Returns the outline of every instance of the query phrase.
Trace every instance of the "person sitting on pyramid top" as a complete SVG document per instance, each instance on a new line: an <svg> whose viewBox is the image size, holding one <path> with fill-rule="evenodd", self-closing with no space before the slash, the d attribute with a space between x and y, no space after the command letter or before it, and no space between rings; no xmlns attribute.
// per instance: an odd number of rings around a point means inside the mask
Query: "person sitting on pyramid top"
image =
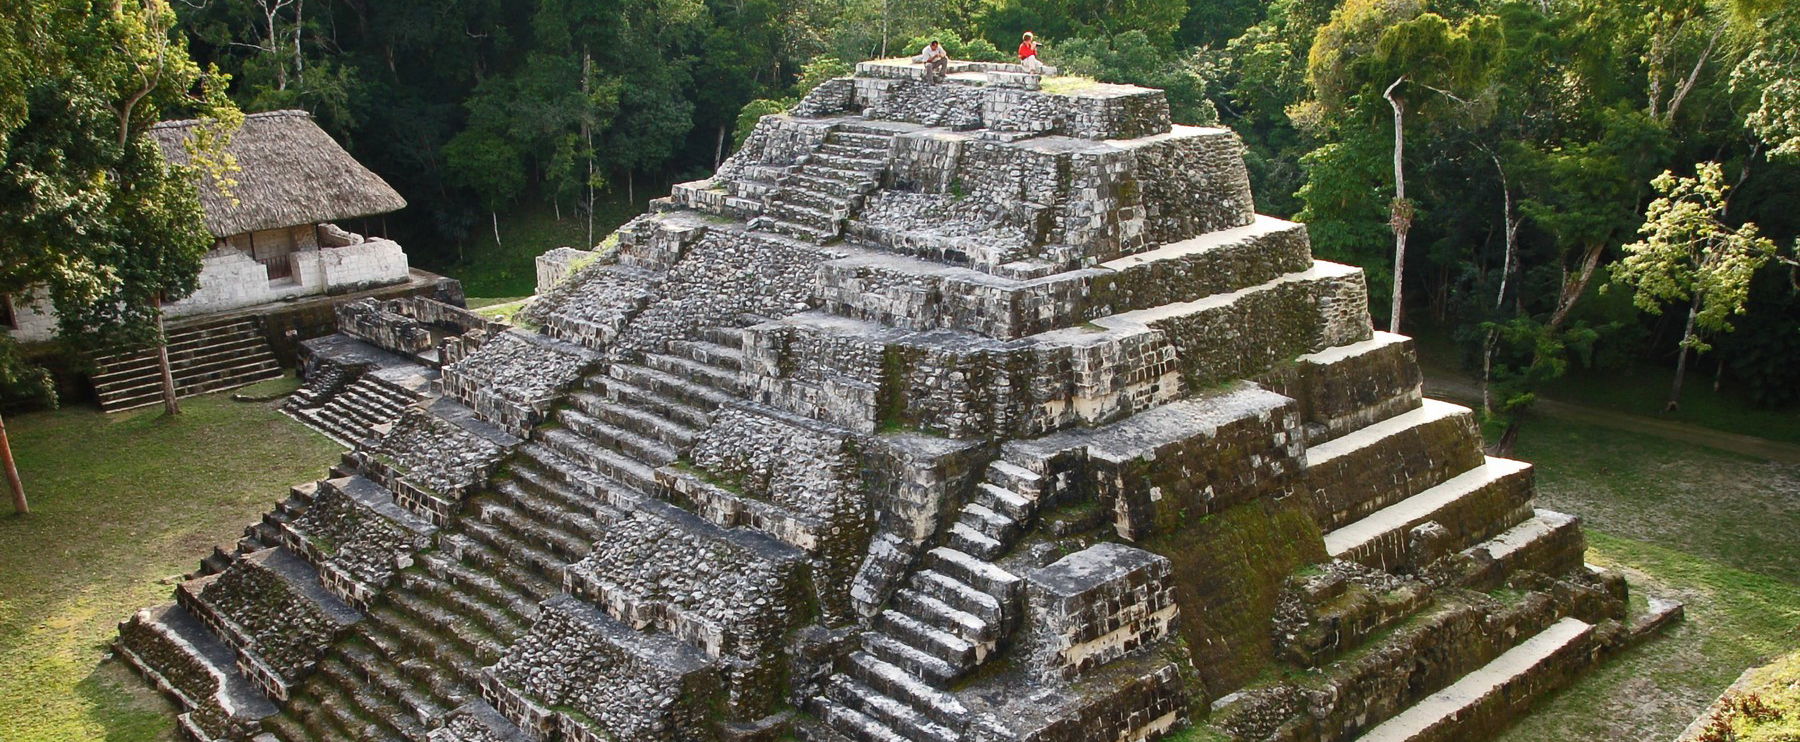
<svg viewBox="0 0 1800 742"><path fill-rule="evenodd" d="M1018 52L1020 63L1027 71L1033 74L1041 74L1044 68L1042 63L1037 59L1038 45L1032 32L1025 31Z"/></svg>
<svg viewBox="0 0 1800 742"><path fill-rule="evenodd" d="M926 78L928 82L937 83L943 82L947 71L949 56L938 40L932 40L919 54L913 58L914 62L924 64L926 69Z"/></svg>

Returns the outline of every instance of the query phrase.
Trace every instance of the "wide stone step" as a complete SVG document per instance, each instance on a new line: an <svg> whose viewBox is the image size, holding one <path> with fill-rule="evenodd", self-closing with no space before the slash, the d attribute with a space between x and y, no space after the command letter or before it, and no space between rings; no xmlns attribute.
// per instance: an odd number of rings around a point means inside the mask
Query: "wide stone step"
<svg viewBox="0 0 1800 742"><path fill-rule="evenodd" d="M676 450L684 449L692 445L700 433L697 429L652 411L635 408L626 403L612 401L591 392L577 392L571 395L571 400L580 411L603 422L629 431L644 438L656 441Z"/></svg>
<svg viewBox="0 0 1800 742"><path fill-rule="evenodd" d="M1571 515L1539 509L1529 518L1489 540L1466 549L1462 554L1477 568L1464 579L1465 586L1477 590L1492 590L1504 584L1509 576L1518 570L1529 570L1551 575L1568 574L1583 567L1585 554L1585 538L1580 527L1580 519Z"/></svg>
<svg viewBox="0 0 1800 742"><path fill-rule="evenodd" d="M1481 445L1473 414L1468 408L1427 398L1419 407L1307 449L1303 479L1316 520L1325 531L1336 529L1444 482L1482 464Z"/></svg>
<svg viewBox="0 0 1800 742"><path fill-rule="evenodd" d="M537 618L537 598L496 578L436 552L429 552L416 555L421 567L438 579L473 593L489 604L503 607L517 616L522 622L531 622Z"/></svg>
<svg viewBox="0 0 1800 742"><path fill-rule="evenodd" d="M939 659L952 666L965 670L977 662L976 648L974 644L948 631L929 625L915 617L890 609L879 614L875 622L876 627L892 637Z"/></svg>
<svg viewBox="0 0 1800 742"><path fill-rule="evenodd" d="M365 728L378 738L398 738L416 742L424 742L427 731L416 718L413 711L402 707L378 688L370 678L346 665L340 657L332 657L321 663L317 671L320 677L336 686L337 693L354 705L355 715L365 722Z"/></svg>
<svg viewBox="0 0 1800 742"><path fill-rule="evenodd" d="M575 498L567 501L571 508L591 514L598 518L613 518L619 516L619 502L622 488L618 483L593 471L579 462L564 455L537 441L526 441L515 451L518 455L511 468L515 474L532 477L534 481L544 481L558 484Z"/></svg>
<svg viewBox="0 0 1800 742"><path fill-rule="evenodd" d="M967 526L1001 543L1011 543L1019 534L1022 529L1020 523L1004 514L995 511L977 502L966 503L959 513L958 522Z"/></svg>
<svg viewBox="0 0 1800 742"><path fill-rule="evenodd" d="M826 142L830 144L837 144L871 150L885 151L890 147L893 140L893 134L885 134L850 131L842 129L835 129L827 135Z"/></svg>
<svg viewBox="0 0 1800 742"><path fill-rule="evenodd" d="M471 539L487 546L490 551L486 553L477 552L476 560L482 562L481 566L506 574L503 569L530 571L551 582L559 583L568 562L551 552L523 540L506 530L486 523L464 520L462 529Z"/></svg>
<svg viewBox="0 0 1800 742"><path fill-rule="evenodd" d="M838 238L839 233L836 229L828 230L798 222L769 217L760 217L752 221L752 229L763 231L772 232L815 244L825 244Z"/></svg>
<svg viewBox="0 0 1800 742"><path fill-rule="evenodd" d="M608 368L609 375L639 389L647 390L675 401L710 412L733 398L731 394L668 372L635 364L615 363Z"/></svg>
<svg viewBox="0 0 1800 742"><path fill-rule="evenodd" d="M601 420L578 409L568 408L556 411L557 420L595 444L620 452L653 468L674 461L678 456L676 449L668 444L635 433L625 428Z"/></svg>
<svg viewBox="0 0 1800 742"><path fill-rule="evenodd" d="M595 501L585 501L553 477L526 466L513 466L510 471L513 478L496 483L495 492L508 506L519 510L537 522L556 527L582 542L590 544L604 533L605 525L589 513L599 508L612 509L603 503Z"/></svg>
<svg viewBox="0 0 1800 742"><path fill-rule="evenodd" d="M815 709L823 722L856 742L910 742L908 739L879 721L825 697L814 698Z"/></svg>
<svg viewBox="0 0 1800 742"><path fill-rule="evenodd" d="M503 529L521 541L545 550L568 562L577 561L591 552L592 542L550 523L540 521L520 510L486 498L475 500L476 515L481 522ZM502 482L501 488L517 487L509 482Z"/></svg>
<svg viewBox="0 0 1800 742"><path fill-rule="evenodd" d="M168 341L171 348L185 347L210 341L216 342L223 338L259 332L253 319L239 319L220 323L198 324L167 328ZM128 359L149 357L155 349L138 347L112 350L94 357L95 363L103 365L120 363Z"/></svg>
<svg viewBox="0 0 1800 742"><path fill-rule="evenodd" d="M281 376L282 372L276 361L272 358L265 361L249 363L233 367L227 371L209 374L205 379L177 383L177 398L184 398L215 391L230 389ZM153 382L116 396L99 399L103 411L118 412L161 403L160 382Z"/></svg>
<svg viewBox="0 0 1800 742"><path fill-rule="evenodd" d="M989 482L984 482L978 485L973 497L973 502L1022 523L1028 520L1035 513L1037 505L1036 499Z"/></svg>
<svg viewBox="0 0 1800 742"><path fill-rule="evenodd" d="M954 742L963 738L956 730L933 721L922 712L901 701L843 675L837 675L830 680L826 690L828 698L879 722L913 742Z"/></svg>
<svg viewBox="0 0 1800 742"><path fill-rule="evenodd" d="M1041 497L1044 479L1041 475L1022 466L1003 460L991 461L986 470L986 477L989 482L1012 491L1035 501Z"/></svg>
<svg viewBox="0 0 1800 742"><path fill-rule="evenodd" d="M477 619L427 597L407 590L391 591L387 596L388 606L412 619L442 640L461 643L483 665L498 660L504 643Z"/></svg>
<svg viewBox="0 0 1800 742"><path fill-rule="evenodd" d="M403 588L443 609L447 613L478 624L485 632L503 643L508 643L524 633L525 625L503 605L488 603L472 591L461 590L458 586L417 571L403 572Z"/></svg>
<svg viewBox="0 0 1800 742"><path fill-rule="evenodd" d="M700 363L736 372L742 370L743 354L741 347L726 346L706 340L673 340L668 344L671 352Z"/></svg>
<svg viewBox="0 0 1800 742"><path fill-rule="evenodd" d="M845 674L861 683L917 710L934 722L952 728L958 728L967 723L970 712L956 697L923 681L904 669L870 653L858 651L850 655Z"/></svg>
<svg viewBox="0 0 1800 742"><path fill-rule="evenodd" d="M956 609L975 616L988 623L998 625L1002 624L1004 613L1003 608L998 598L944 572L934 569L924 569L913 573L908 583L920 593L938 600Z"/></svg>
<svg viewBox="0 0 1800 742"><path fill-rule="evenodd" d="M777 195L771 199L771 203L788 203L806 207L831 216L835 219L848 214L861 206L864 196L853 189L840 184L835 187L824 185L818 180L788 179ZM823 181L823 183L835 183L835 181Z"/></svg>
<svg viewBox="0 0 1800 742"><path fill-rule="evenodd" d="M1575 618L1564 618L1477 669L1360 736L1361 742L1438 742L1485 737L1527 708L1532 700L1561 686L1591 662L1592 625Z"/></svg>
<svg viewBox="0 0 1800 742"><path fill-rule="evenodd" d="M489 575L503 584L527 597L532 602L539 601L560 591L560 571L552 578L540 568L534 568L505 554L483 539L498 532L484 526L478 537L461 534L439 534L439 543L443 554L459 560L473 570Z"/></svg>
<svg viewBox="0 0 1800 742"><path fill-rule="evenodd" d="M864 174L837 170L829 173L805 172L795 173L784 178L784 187L822 195L829 198L847 202L850 198L861 195L869 191L873 185Z"/></svg>
<svg viewBox="0 0 1800 742"><path fill-rule="evenodd" d="M329 708L321 706L320 701L310 695L302 694L289 701L284 713L296 719L301 729L298 739L310 742L334 742L338 740L356 739L354 730L343 727L342 722Z"/></svg>
<svg viewBox="0 0 1800 742"><path fill-rule="evenodd" d="M929 683L941 686L960 676L967 667L951 663L884 633L870 631L862 636L861 644L866 651L925 680Z"/></svg>
<svg viewBox="0 0 1800 742"><path fill-rule="evenodd" d="M380 621L367 622L359 628L360 640L341 643L339 648L348 655L359 657L358 662L367 666L380 662L395 668L401 675L429 693L440 707L454 708L473 694L467 681L475 679L480 667L474 657L463 648L449 643L435 641L426 633L408 634L415 631L411 623L389 623L408 620L392 611ZM422 645L414 644L414 635ZM362 659L365 654L374 660Z"/></svg>
<svg viewBox="0 0 1800 742"><path fill-rule="evenodd" d="M335 727L349 732L351 739L370 742L423 742L425 736L410 737L396 730L383 716L400 713L390 702L385 704L380 700L356 687L331 683L315 687L314 697L318 702L321 711L331 716Z"/></svg>
<svg viewBox="0 0 1800 742"><path fill-rule="evenodd" d="M944 573L996 598L1003 605L1017 597L1022 584L1021 578L994 564L951 548L937 547L926 553L926 564L929 568Z"/></svg>
<svg viewBox="0 0 1800 742"><path fill-rule="evenodd" d="M169 603L139 610L121 631L118 647L119 656L140 673L155 677L184 696L189 703L212 706L230 717L245 720L263 719L277 710L260 688L236 669L237 654L180 605ZM158 648L166 648L175 653L173 657L161 654Z"/></svg>
<svg viewBox="0 0 1800 742"><path fill-rule="evenodd" d="M339 648L345 662L366 677L371 685L395 700L410 711L412 719L422 724L427 724L447 710L448 690L406 674L404 669L373 649L360 643L348 642Z"/></svg>
<svg viewBox="0 0 1800 742"><path fill-rule="evenodd" d="M260 335L234 337L192 344L184 348L171 345L169 351L171 370L178 378L183 371L215 365L224 360L271 355L266 342ZM160 377L160 365L154 351L126 362L101 365L102 370L90 377L97 391L102 392L133 385L142 379Z"/></svg>
<svg viewBox="0 0 1800 742"><path fill-rule="evenodd" d="M992 560L1002 556L1006 549L1006 544L984 533L980 529L959 521L952 524L947 543L950 547L960 550L982 559Z"/></svg>
<svg viewBox="0 0 1800 742"><path fill-rule="evenodd" d="M1378 569L1391 569L1407 563L1410 531L1430 521L1444 530L1449 542L1439 549L1440 553L1457 551L1509 528L1529 515L1532 494L1530 465L1523 462L1489 457L1482 465L1325 535L1326 552L1332 557L1356 562Z"/></svg>
<svg viewBox="0 0 1800 742"><path fill-rule="evenodd" d="M698 430L710 424L711 417L710 410L716 408L716 403L702 408L636 386L619 379L605 378L600 387L607 398L615 402L662 417L668 420Z"/></svg>
<svg viewBox="0 0 1800 742"><path fill-rule="evenodd" d="M802 224L824 232L831 232L840 228L842 219L835 211L817 205L810 200L788 199L785 194L771 201L764 215L778 220Z"/></svg>
<svg viewBox="0 0 1800 742"><path fill-rule="evenodd" d="M594 479L602 481L610 480L611 484L602 484L600 490L604 492L610 505L624 509L660 490L654 475L655 469L643 461L596 443L571 429L538 430L538 438L559 454L576 462L596 475Z"/></svg>
<svg viewBox="0 0 1800 742"><path fill-rule="evenodd" d="M943 601L910 588L903 588L895 593L892 602L894 609L912 616L929 625L943 628L974 644L992 644L998 637L999 631L997 626L971 613L958 609Z"/></svg>
<svg viewBox="0 0 1800 742"><path fill-rule="evenodd" d="M729 368L723 368L685 358L660 354L646 354L643 362L650 367L732 395L737 394L741 386L738 372Z"/></svg>
<svg viewBox="0 0 1800 742"><path fill-rule="evenodd" d="M837 170L871 174L878 173L885 168L886 162L885 158L847 156L821 151L810 156L802 167L808 171L820 166Z"/></svg>

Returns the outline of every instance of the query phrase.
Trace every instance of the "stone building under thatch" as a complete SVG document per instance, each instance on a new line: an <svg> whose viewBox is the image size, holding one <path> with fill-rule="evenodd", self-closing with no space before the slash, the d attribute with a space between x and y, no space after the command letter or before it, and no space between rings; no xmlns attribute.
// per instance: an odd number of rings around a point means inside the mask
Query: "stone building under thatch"
<svg viewBox="0 0 1800 742"><path fill-rule="evenodd" d="M408 259L399 245L391 240L357 235L332 224L394 212L407 204L403 198L382 179L355 160L302 110L251 114L226 148L240 167L224 191L208 178L199 188L206 226L217 242L204 259L198 291L166 308L171 318L231 310L303 296L346 291L405 282L409 277ZM12 302L12 329L21 340L45 339L54 333L54 319L45 303L22 298ZM186 163L190 157L185 144L198 121L182 120L159 123L149 131L172 163Z"/></svg>
<svg viewBox="0 0 1800 742"><path fill-rule="evenodd" d="M334 331L332 304L371 294L447 293L460 304L460 290L453 281L411 269L401 245L381 237L366 237L341 227L403 208L407 202L382 178L358 162L300 109L249 114L226 148L238 167L224 187L204 176L199 189L205 224L216 243L204 257L197 291L164 307L170 322L169 344L178 385L183 395L226 388L278 372L278 358L291 358L297 340ZM106 409L124 409L156 398L142 350L100 355L92 380L96 397ZM56 320L48 301L40 296L0 296L0 330L26 342L48 340L55 334ZM181 120L158 123L149 132L172 164L191 160L187 144L199 121Z"/></svg>

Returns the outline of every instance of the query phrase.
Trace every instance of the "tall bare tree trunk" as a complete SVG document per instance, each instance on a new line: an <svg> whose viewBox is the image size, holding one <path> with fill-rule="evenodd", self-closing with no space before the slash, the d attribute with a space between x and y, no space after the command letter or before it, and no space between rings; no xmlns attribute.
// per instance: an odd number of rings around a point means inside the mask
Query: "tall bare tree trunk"
<svg viewBox="0 0 1800 742"><path fill-rule="evenodd" d="M500 231L498 224L497 211L491 210L490 212L492 220L493 232L494 238L497 246L502 246Z"/></svg>
<svg viewBox="0 0 1800 742"><path fill-rule="evenodd" d="M1399 333L1402 324L1404 273L1407 236L1412 218L1411 208L1406 202L1403 162L1404 144L1404 102L1394 92L1407 78L1401 75L1385 90L1384 97L1390 102L1394 116L1394 133L1393 164L1396 192L1391 208L1390 224L1395 235L1395 251L1392 296L1389 332Z"/></svg>
<svg viewBox="0 0 1800 742"><path fill-rule="evenodd" d="M725 123L721 122L718 128L715 149L713 168L716 172L722 162L723 154L723 144L725 140L727 127Z"/></svg>
<svg viewBox="0 0 1800 742"><path fill-rule="evenodd" d="M627 179L628 201L628 205L635 205L634 184L634 173L632 169L627 169Z"/></svg>
<svg viewBox="0 0 1800 742"><path fill-rule="evenodd" d="M586 221L586 249L593 249L595 243L593 231L594 213L594 186L595 174L593 140L593 126L590 120L592 104L589 100L592 63L591 55L584 45L582 92L584 100L581 128L581 135L584 139L587 170L585 183L587 212Z"/></svg>
<svg viewBox="0 0 1800 742"><path fill-rule="evenodd" d="M1701 296L1696 292L1690 306L1681 343L1677 366L1668 401L1664 409L1665 413L1678 410L1689 358L1691 353L1690 342L1694 335L1694 329Z"/></svg>
<svg viewBox="0 0 1800 742"><path fill-rule="evenodd" d="M157 340L157 356L165 414L170 415L177 415L181 412L176 386L168 353L168 341L165 327L162 298L159 293L155 301Z"/></svg>
<svg viewBox="0 0 1800 742"><path fill-rule="evenodd" d="M0 414L0 464L3 464L12 498L13 507L17 514L29 514L29 507L19 474L14 461L6 431L4 417Z"/></svg>

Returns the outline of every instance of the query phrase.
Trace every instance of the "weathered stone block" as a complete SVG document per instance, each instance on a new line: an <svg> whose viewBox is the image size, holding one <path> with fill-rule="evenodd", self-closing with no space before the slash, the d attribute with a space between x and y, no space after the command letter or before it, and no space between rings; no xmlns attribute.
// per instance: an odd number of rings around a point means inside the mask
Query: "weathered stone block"
<svg viewBox="0 0 1800 742"><path fill-rule="evenodd" d="M1065 557L1026 576L1026 589L1032 632L1042 639L1050 670L1069 680L1168 636L1171 623L1179 611L1169 580L1171 569L1168 559L1143 550L1115 543L1102 543Z"/></svg>

